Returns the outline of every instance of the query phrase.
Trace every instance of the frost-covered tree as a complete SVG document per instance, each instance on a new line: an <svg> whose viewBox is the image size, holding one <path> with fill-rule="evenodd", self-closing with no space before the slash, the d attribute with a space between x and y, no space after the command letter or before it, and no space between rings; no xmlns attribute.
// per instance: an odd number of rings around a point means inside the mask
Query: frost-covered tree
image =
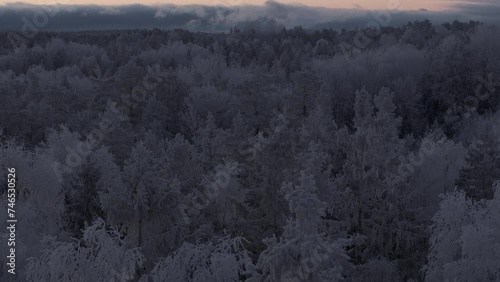
<svg viewBox="0 0 500 282"><path fill-rule="evenodd" d="M16 224L16 234L24 234L24 236L16 236L15 245L8 244L10 236L9 230L5 228L0 234L0 250L8 255L12 246L16 248L16 275L26 266L26 259L31 256L38 256L41 250L40 239L46 234L56 234L61 232L60 221L64 208L61 193L61 184L51 167L52 155L44 150L33 151L12 140L6 140L0 148L0 171L2 189L0 190L1 200L0 205L5 208L1 218L5 223L10 219L16 219L20 223L22 218L23 224ZM15 169L14 177L15 181L15 193L8 192L7 174L11 168ZM7 257L1 257L2 267L0 271L0 277L11 275L7 271ZM14 218L8 216L7 208L13 210L8 213L13 214ZM9 198L17 200L13 203L9 202ZM14 198L8 196L8 194L14 194Z"/></svg>
<svg viewBox="0 0 500 282"><path fill-rule="evenodd" d="M197 147L198 151L199 157L197 158L205 169L219 163L224 156L228 154L228 150L225 145L227 138L227 132L221 128L217 127L214 116L209 112L207 118L202 127L197 130L193 135L193 144Z"/></svg>
<svg viewBox="0 0 500 282"><path fill-rule="evenodd" d="M439 195L443 193L451 192L456 188L455 183L459 176L459 172L463 169L466 164L465 157L468 150L460 143L456 143L452 140L447 139L441 134L432 134L424 137L416 154L409 154L407 161L402 165L406 165L408 169L404 174L398 176L403 177L409 174L413 171L413 175L409 175L410 185L419 191L419 198L414 199L420 203L416 206L422 211L419 215L429 220L438 210L441 199Z"/></svg>
<svg viewBox="0 0 500 282"><path fill-rule="evenodd" d="M232 282L241 281L259 281L251 278L256 277L254 266L251 259L250 254L244 247L245 239L240 237L232 238L228 236L221 238L215 242L210 242L203 244L197 244L185 243L179 248L156 264L150 274L144 276L139 282L154 281L152 282L169 281L189 282L216 281Z"/></svg>
<svg viewBox="0 0 500 282"><path fill-rule="evenodd" d="M65 211L63 215L63 224L64 228L74 235L79 236L85 227L96 219L102 217L103 215L99 200L98 181L102 172L98 171L98 167L94 163L86 161L72 173L66 177L62 184L64 197Z"/></svg>
<svg viewBox="0 0 500 282"><path fill-rule="evenodd" d="M431 227L432 232L428 257L428 262L423 269L426 275L426 281L495 281L500 279L500 230L499 226L500 222L498 214L500 213L500 183L496 182L492 188L495 192L493 199L477 202L467 197L463 191L455 191L445 195L439 210L435 215Z"/></svg>
<svg viewBox="0 0 500 282"><path fill-rule="evenodd" d="M500 178L500 143L496 138L492 131L484 135L481 139L477 140L470 145L466 158L467 166L460 171L460 176L456 183L457 187L464 190L468 196L476 200L485 199L492 199L494 194L492 188L493 182Z"/></svg>
<svg viewBox="0 0 500 282"><path fill-rule="evenodd" d="M143 266L145 259L138 248L128 248L121 238L121 235L116 230L108 229L103 219L97 219L94 223L85 229L82 239L75 242L70 242L58 241L55 236L47 236L42 241L46 247L39 257L31 257L26 268L25 276L28 281L53 281L57 280L72 281L133 281L137 279L138 272Z"/></svg>
<svg viewBox="0 0 500 282"><path fill-rule="evenodd" d="M144 142L139 142L132 150L129 158L125 163L122 173L115 180L121 185L116 185L112 182L107 181L101 195L102 206L113 226L120 226L125 230L127 243L135 246L142 247L145 254L150 255L160 255L175 247L177 242L181 239L180 234L182 228L181 219L171 215L177 215L176 206L180 198L181 183L175 178L166 178L162 169L161 158L155 157L152 150L145 147Z"/></svg>
<svg viewBox="0 0 500 282"><path fill-rule="evenodd" d="M359 249L355 249L350 255L356 263L363 264L375 255L382 255L390 260L399 259L400 267L413 272L409 275L415 276L419 274L413 263L424 259L422 249L424 245L423 238L424 231L419 225L412 202L416 194L408 185L408 179L402 179L396 174L401 168L402 157L405 152L405 141L399 138L399 127L401 123L401 118L394 116L395 106L392 100L393 94L385 87L375 96L370 95L368 91L364 90L356 92L355 114L354 121L355 131L351 133L345 128L340 130L337 134L340 145L346 156L341 173L335 178L334 186L341 188L346 195L340 203L333 207L337 214L344 216L343 220L347 222L349 234L359 233L366 236L367 240ZM417 252L409 250L420 250Z"/></svg>
<svg viewBox="0 0 500 282"><path fill-rule="evenodd" d="M246 201L246 195L247 191L242 186L238 178L239 169L236 163L227 161L223 164L216 166L214 172L206 175L202 179L199 188L192 187L193 189L186 199L179 207L181 209L183 218L193 232L185 238L190 239L208 239L223 232L242 232L244 235L251 228L249 222L246 221L246 216L250 209Z"/></svg>
<svg viewBox="0 0 500 282"><path fill-rule="evenodd" d="M343 281L342 270L348 259L343 249L346 241L341 239L331 242L325 239L323 234L319 234L319 225L327 204L319 200L315 192L316 188L313 176L302 171L300 177L300 185L295 186L291 183L284 183L281 190L284 194L293 217L288 221L281 239L277 240L276 236L264 240L268 249L261 253L257 266L262 273L262 281Z"/></svg>

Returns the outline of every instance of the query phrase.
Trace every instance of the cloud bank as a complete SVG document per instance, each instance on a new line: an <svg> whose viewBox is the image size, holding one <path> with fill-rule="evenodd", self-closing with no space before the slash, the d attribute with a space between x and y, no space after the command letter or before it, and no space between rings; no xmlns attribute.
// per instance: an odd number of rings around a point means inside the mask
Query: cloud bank
<svg viewBox="0 0 500 282"><path fill-rule="evenodd" d="M196 5L182 6L170 5L148 6L142 5L108 6L63 5L55 6L40 6L22 3L14 3L0 6L0 30L19 30L29 23L33 24L42 23L40 30L55 31L92 30L141 28L160 28L164 29L183 28L195 31L226 31L233 27L252 27L258 29L278 29L285 27L301 26L306 29L323 28L331 28L335 29L365 27L369 22L377 19L390 26L398 26L411 21L428 19L435 23L457 20L475 20L494 23L498 21L497 16L500 11L500 5L493 1L479 2L474 1L464 2L458 2L450 1L450 10L445 12L433 12L425 10L411 11L369 11L357 9L330 9L297 5L287 5L272 1L268 1L262 6L206 6Z"/></svg>
<svg viewBox="0 0 500 282"><path fill-rule="evenodd" d="M489 22L491 21L496 23L500 22L500 0L475 0L463 1L449 0L449 7L450 11L456 14L465 16L466 17L481 21Z"/></svg>

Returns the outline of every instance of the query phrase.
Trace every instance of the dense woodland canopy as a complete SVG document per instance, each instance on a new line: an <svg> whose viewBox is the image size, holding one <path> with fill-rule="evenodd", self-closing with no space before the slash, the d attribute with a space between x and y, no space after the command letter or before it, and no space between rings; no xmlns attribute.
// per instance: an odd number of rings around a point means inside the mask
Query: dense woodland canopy
<svg viewBox="0 0 500 282"><path fill-rule="evenodd" d="M6 206L7 167L17 168L18 270L17 281L422 281L500 281L500 189L500 150L499 141L500 33L497 28L475 22L434 25L425 21L379 30L305 30L299 27L273 32L234 29L227 33L195 33L183 30L138 30L52 33L40 32L20 46L12 44L13 33L0 33L1 206ZM0 277L8 277L4 255ZM1 236L0 249L6 254L6 236Z"/></svg>

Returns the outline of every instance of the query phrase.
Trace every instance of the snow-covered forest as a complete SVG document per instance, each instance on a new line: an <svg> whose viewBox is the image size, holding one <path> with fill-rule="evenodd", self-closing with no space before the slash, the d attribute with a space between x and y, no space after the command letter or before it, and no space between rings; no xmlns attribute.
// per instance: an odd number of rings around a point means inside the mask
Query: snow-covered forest
<svg viewBox="0 0 500 282"><path fill-rule="evenodd" d="M39 32L25 41L21 32L0 32L0 206L8 207L8 167L16 170L16 276L8 274L8 229L2 229L0 239L0 281L156 281L245 281L249 282L350 281L500 281L500 182L500 61L500 31L496 27L476 22L456 22L434 25L427 21L417 21L398 27L336 31L332 29L308 30L298 27L273 31L234 28L229 33L205 33L182 30L139 30L59 32ZM7 212L0 213L0 221L7 222Z"/></svg>

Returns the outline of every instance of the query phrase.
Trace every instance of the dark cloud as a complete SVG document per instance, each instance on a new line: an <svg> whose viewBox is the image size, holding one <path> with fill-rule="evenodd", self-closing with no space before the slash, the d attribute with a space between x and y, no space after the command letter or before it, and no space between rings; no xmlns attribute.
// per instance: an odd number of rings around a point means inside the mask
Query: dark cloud
<svg viewBox="0 0 500 282"><path fill-rule="evenodd" d="M459 15L463 18L488 22L499 23L500 21L500 1L496 0L484 0L480 1L462 1L455 3L451 0L450 6L450 10L455 13Z"/></svg>
<svg viewBox="0 0 500 282"><path fill-rule="evenodd" d="M172 5L150 6L138 5L116 6L87 6L83 5L39 6L22 3L15 3L0 7L0 29L7 30L34 29L51 31L119 29L138 28L161 28L165 29L182 28L198 31L225 31L232 27L238 27L251 26L255 28L272 28L291 27L300 25L305 28L346 28L365 27L369 22L377 21L384 25L398 26L409 21L428 19L436 23L457 19L462 20L469 20L494 21L500 10L500 5L493 2L483 3L472 2L459 4L451 3L452 7L449 12L433 12L425 10L411 11L369 11L357 9L330 9L304 6L300 5L287 5L272 1L268 1L264 6L203 6L199 5L179 6Z"/></svg>

